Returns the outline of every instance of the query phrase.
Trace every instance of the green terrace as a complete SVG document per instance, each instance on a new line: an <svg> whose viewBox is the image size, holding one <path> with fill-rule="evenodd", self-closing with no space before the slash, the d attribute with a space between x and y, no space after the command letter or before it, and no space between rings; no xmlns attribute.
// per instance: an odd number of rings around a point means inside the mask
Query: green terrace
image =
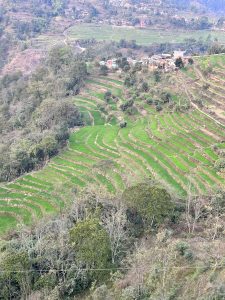
<svg viewBox="0 0 225 300"><path fill-rule="evenodd" d="M88 125L71 134L67 149L51 160L43 169L24 176L8 184L2 184L0 188L0 232L3 233L9 229L14 228L19 224L32 224L38 219L49 213L53 214L59 212L71 202L73 189L80 190L92 185L98 189L104 189L113 194L122 192L127 185L148 179L153 178L160 182L172 192L182 198L190 191L195 194L203 194L213 187L223 185L225 181L223 174L216 172L214 167L215 161L219 158L214 146L218 148L224 148L225 132L222 127L196 109L186 113L173 113L165 111L158 113L151 109L146 116L137 116L128 122L128 127L121 129L118 125L118 121L122 115L119 106L122 102L123 88L122 82L114 78L102 77L95 79L90 79L87 83L87 88L79 95L74 98L74 103L79 106L85 117ZM119 99L113 112L110 103L105 105L104 92L110 89ZM100 108L104 103L105 109Z"/></svg>
<svg viewBox="0 0 225 300"><path fill-rule="evenodd" d="M196 57L194 65L188 67L183 70L184 77L186 81L189 77L188 88L189 94L193 101L198 104L203 105L203 108L207 108L211 110L215 115L215 116L225 122L224 107L225 109L225 70L224 66L225 62L225 54L219 54L217 55L212 55L200 57Z"/></svg>

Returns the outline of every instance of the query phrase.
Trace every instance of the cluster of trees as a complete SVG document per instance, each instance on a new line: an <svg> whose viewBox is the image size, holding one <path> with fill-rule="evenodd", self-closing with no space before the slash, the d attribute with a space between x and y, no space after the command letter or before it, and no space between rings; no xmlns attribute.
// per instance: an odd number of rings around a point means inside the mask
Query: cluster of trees
<svg viewBox="0 0 225 300"><path fill-rule="evenodd" d="M42 18L43 19L47 19L60 15L64 15L65 11L65 7L66 8L68 3L67 0L34 0L30 1L26 0L18 1L23 5L19 5L17 1L14 1L8 9L14 12L19 12L24 9L25 6L27 11L27 12L31 13L34 17Z"/></svg>
<svg viewBox="0 0 225 300"><path fill-rule="evenodd" d="M128 188L121 197L111 197L105 192L100 196L91 189L87 190L83 197L73 192L72 197L76 200L72 207L62 215L41 223L32 231L23 231L7 242L1 250L0 261L0 299L7 299L11 298L16 299L26 298L38 292L41 298L47 295L55 295L55 299L69 299L89 289L94 282L96 286L108 280L111 272L115 273L118 268L122 267L123 260L127 253L132 249L137 238L141 237L145 229L151 228L155 229L164 222L173 222L176 211L175 204L168 193L162 187L153 185L148 182Z"/></svg>
<svg viewBox="0 0 225 300"><path fill-rule="evenodd" d="M4 6L0 4L0 71L7 61L8 54L11 46L13 45L13 41L12 37L9 32L5 32L7 31L5 30L8 24L9 20L9 19L6 15L6 10Z"/></svg>
<svg viewBox="0 0 225 300"><path fill-rule="evenodd" d="M171 109L174 104L172 96L170 92L166 89L164 85L161 81L163 76L160 70L156 70L152 73L147 76L144 66L134 66L126 75L124 79L124 87L128 88L127 97L128 100L120 106L121 110L127 113L132 114L136 113L135 106L135 100L141 100L149 105L154 105L156 110L157 111L161 111L165 105L170 105ZM176 64L180 67L183 67L183 62L181 58L182 66L179 59ZM151 86L152 80L155 84Z"/></svg>
<svg viewBox="0 0 225 300"><path fill-rule="evenodd" d="M215 42L215 44L214 42L208 50L208 53L214 55L212 54L216 54L225 53L225 49L224 45L218 44L220 43Z"/></svg>
<svg viewBox="0 0 225 300"><path fill-rule="evenodd" d="M18 21L14 22L13 26L16 34L16 37L20 40L25 40L43 32L48 28L50 19L49 21L47 18L47 20L41 18L35 19L34 19L29 22Z"/></svg>
<svg viewBox="0 0 225 300"><path fill-rule="evenodd" d="M223 259L223 239L225 204L225 196L224 191L214 191L211 196L195 196L189 193L185 199L177 199L169 194L166 189L152 181L148 181L126 188L122 195L112 196L102 190L98 195L92 188L87 189L82 195L73 190L70 196L74 201L69 210L63 211L61 215L37 224L33 230L23 229L13 234L1 244L0 255L0 299L20 299L36 297L43 299L74 299L74 297L85 295L86 299L94 300L117 299L125 300L130 299L147 299L168 298L177 299L178 295L186 300L192 292L200 294L198 288L203 289L202 284L197 284L198 289L187 291L193 284L193 273L197 282L210 282L210 287L206 292L206 299L221 299L225 287L221 280L224 268ZM200 255L196 248L196 243L201 249ZM200 234L202 239L195 239ZM196 272L201 267L202 272ZM197 296L192 299L202 299Z"/></svg>
<svg viewBox="0 0 225 300"><path fill-rule="evenodd" d="M211 22L210 21L208 17L203 17L194 19L193 17L190 21L182 17L183 18L171 18L170 21L171 25L172 25L178 28L182 28L194 30L204 30L209 29L213 27L213 23Z"/></svg>
<svg viewBox="0 0 225 300"><path fill-rule="evenodd" d="M208 10L216 11L224 11L224 0L198 0L193 3L192 1L188 0L163 0L163 4L164 3L168 5L174 6L178 9L191 9L193 10L198 8L196 7L204 8Z"/></svg>
<svg viewBox="0 0 225 300"><path fill-rule="evenodd" d="M60 46L60 47L53 48L46 60L30 77L25 77L18 73L5 75L0 82L0 131L1 135L0 142L0 180L10 180L22 174L31 170L50 157L58 152L59 148L63 146L68 138L70 128L83 125L82 115L70 97L78 93L87 74L86 65L83 61L73 55L72 49Z"/></svg>

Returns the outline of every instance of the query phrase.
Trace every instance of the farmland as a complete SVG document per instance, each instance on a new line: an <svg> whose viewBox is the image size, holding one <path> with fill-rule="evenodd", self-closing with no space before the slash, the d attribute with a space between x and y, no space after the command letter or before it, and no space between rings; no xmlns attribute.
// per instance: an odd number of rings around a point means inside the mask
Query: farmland
<svg viewBox="0 0 225 300"><path fill-rule="evenodd" d="M185 81L188 82L188 89L190 98L206 112L215 116L219 120L223 123L225 122L225 117L224 110L225 106L224 102L225 98L224 94L225 90L225 70L224 72L225 55L223 54L217 55L200 57L196 57L194 66L192 66L185 70L184 74L186 75ZM189 81L186 79L189 78Z"/></svg>
<svg viewBox="0 0 225 300"><path fill-rule="evenodd" d="M211 35L212 39L217 38L220 43L225 43L225 34L221 31L195 30L197 31L179 31L171 29L165 30L155 29L142 29L131 27L121 27L106 25L79 24L77 24L67 30L67 35L70 39L74 40L81 39L90 39L94 38L98 41L102 41L104 40L109 41L111 40L116 41L120 41L121 39L132 40L136 40L137 43L141 45L147 45L155 43L164 43L168 42L173 43L177 43L184 42L185 39L194 38L197 40L200 38L207 39L208 36Z"/></svg>
<svg viewBox="0 0 225 300"><path fill-rule="evenodd" d="M113 194L121 192L127 185L147 179L153 178L160 182L176 195L183 198L190 190L195 194L203 194L213 187L224 184L224 177L214 169L214 163L219 158L215 148L225 149L225 132L223 128L197 110L192 110L187 113L170 112L166 110L158 113L150 106L146 104L145 109L147 113L144 117L137 114L132 120L127 116L128 127L122 129L117 125L123 116L119 108L123 100L123 82L114 76L110 77L90 78L81 94L73 98L75 104L79 106L85 117L87 126L71 134L68 147L59 155L54 158L41 170L22 177L15 181L0 187L0 212L1 216L0 227L1 233L19 224L29 224L49 213L60 212L63 207L69 204L72 189L81 190L86 187L91 186L104 189ZM108 103L104 110L100 108L104 103L104 93L110 89L118 98L118 103Z"/></svg>

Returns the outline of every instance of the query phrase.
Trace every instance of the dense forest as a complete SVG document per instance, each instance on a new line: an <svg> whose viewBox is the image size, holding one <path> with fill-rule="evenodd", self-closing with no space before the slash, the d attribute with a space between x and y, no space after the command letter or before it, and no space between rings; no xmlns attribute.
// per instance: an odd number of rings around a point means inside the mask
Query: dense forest
<svg viewBox="0 0 225 300"><path fill-rule="evenodd" d="M82 115L71 100L70 96L77 94L87 73L86 66L87 65L74 56L70 48L62 47L56 47L51 51L46 59L40 67L30 76L26 77L19 73L8 74L2 77L0 81L0 108L1 112L0 121L1 142L0 177L1 181L7 181L33 169L57 153L60 147L63 146L68 138L68 129L72 127L83 125Z"/></svg>

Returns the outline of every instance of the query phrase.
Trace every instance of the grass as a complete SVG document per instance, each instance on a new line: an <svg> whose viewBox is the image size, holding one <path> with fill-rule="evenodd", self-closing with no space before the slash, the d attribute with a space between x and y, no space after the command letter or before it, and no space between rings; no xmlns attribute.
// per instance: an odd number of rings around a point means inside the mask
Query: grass
<svg viewBox="0 0 225 300"><path fill-rule="evenodd" d="M18 221L15 216L14 216L9 213L2 214L4 213L2 212L0 216L0 234L2 234L7 231L7 230L11 228L16 227L16 226L18 222Z"/></svg>

